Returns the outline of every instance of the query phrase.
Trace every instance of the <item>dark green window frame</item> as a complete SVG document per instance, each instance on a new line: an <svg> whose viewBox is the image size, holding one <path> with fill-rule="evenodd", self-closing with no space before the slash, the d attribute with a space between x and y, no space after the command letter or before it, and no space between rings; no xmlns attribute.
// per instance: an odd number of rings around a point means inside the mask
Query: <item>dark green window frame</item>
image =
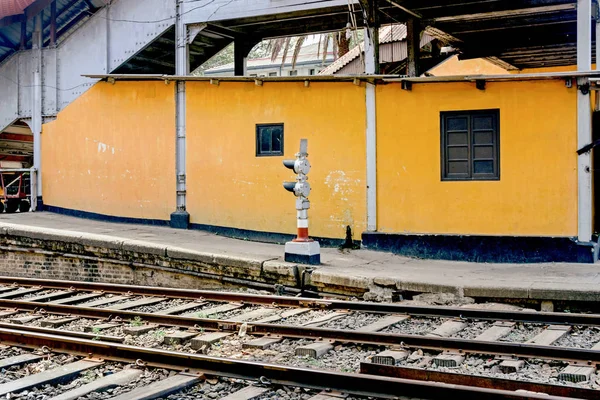
<svg viewBox="0 0 600 400"><path fill-rule="evenodd" d="M278 123L274 124L256 124L256 157L269 156L283 156L284 152L284 123Z"/></svg>
<svg viewBox="0 0 600 400"><path fill-rule="evenodd" d="M441 181L465 181L500 180L500 138L499 109L490 109L488 110L440 112L441 142Z"/></svg>

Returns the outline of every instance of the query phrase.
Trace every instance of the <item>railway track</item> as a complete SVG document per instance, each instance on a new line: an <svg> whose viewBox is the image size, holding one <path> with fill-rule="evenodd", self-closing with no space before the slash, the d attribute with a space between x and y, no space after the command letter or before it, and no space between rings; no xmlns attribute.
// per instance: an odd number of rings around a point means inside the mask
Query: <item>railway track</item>
<svg viewBox="0 0 600 400"><path fill-rule="evenodd" d="M451 387L461 391L453 394L460 398L503 398L538 398L537 391L558 398L598 399L596 363L600 362L600 315L503 310L487 310L456 307L412 306L249 294L72 282L58 282L19 278L0 278L0 344L36 349L45 346L53 350L123 362L141 361L153 367L174 370L190 367L207 375L250 380L266 380L279 387L301 387L319 390L339 390L351 395L392 398L400 395L421 398L447 398ZM531 365L550 365L559 372L549 379L532 376ZM229 368L246 372L234 376ZM287 371L287 375L273 375L273 371ZM342 359L346 365L341 367L334 361ZM580 347L564 347L565 342Z"/></svg>

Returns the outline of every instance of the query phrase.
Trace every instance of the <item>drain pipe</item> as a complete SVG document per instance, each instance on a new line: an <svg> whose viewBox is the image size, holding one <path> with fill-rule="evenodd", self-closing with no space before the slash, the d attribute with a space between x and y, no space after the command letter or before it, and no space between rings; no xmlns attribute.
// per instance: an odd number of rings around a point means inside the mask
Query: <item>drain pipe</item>
<svg viewBox="0 0 600 400"><path fill-rule="evenodd" d="M31 210L43 211L42 190L41 148L42 116L43 112L42 107L42 49L43 44L42 37L42 21L41 14L37 14L34 19L34 31L32 37L32 49L34 61L33 75L32 102L32 121L31 126L34 139L34 163L33 167L36 171L35 178L36 181L34 186L36 191L31 193Z"/></svg>
<svg viewBox="0 0 600 400"><path fill-rule="evenodd" d="M186 209L186 84L185 80L178 80L176 86L176 207L176 211L171 214L170 219L170 224L172 228L185 229L189 229L189 224L190 216ZM184 7L184 0L177 0L176 7L176 22L175 26L176 38L176 75L182 77L188 75L189 71L189 65L187 39L187 28L183 21Z"/></svg>
<svg viewBox="0 0 600 400"><path fill-rule="evenodd" d="M367 231L372 232L377 231L377 170L376 129L376 101L375 84L366 82L366 95L365 99L366 115L366 173L367 195ZM378 28L366 27L364 36L365 60L365 71L367 75L376 73L378 65L378 56L376 55L378 36Z"/></svg>

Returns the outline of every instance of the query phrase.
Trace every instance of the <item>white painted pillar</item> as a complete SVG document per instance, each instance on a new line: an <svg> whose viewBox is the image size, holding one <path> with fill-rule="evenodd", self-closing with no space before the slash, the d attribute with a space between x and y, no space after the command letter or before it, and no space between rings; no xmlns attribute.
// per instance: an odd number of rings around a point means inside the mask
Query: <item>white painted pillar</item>
<svg viewBox="0 0 600 400"><path fill-rule="evenodd" d="M376 130L376 100L375 85L370 83L366 83L366 174L367 196L367 231L372 232L377 231L377 173ZM379 58L375 56L375 45L374 41L376 37L374 33L374 28L365 28L364 40L365 66L365 74L373 74L377 71L376 64Z"/></svg>
<svg viewBox="0 0 600 400"><path fill-rule="evenodd" d="M186 229L189 227L189 214L186 209L186 81L177 81L176 90L176 207L176 211L171 214L171 227ZM176 7L176 24L175 28L176 36L176 75L181 76L185 76L189 74L189 63L187 39L187 29L182 17L184 12L184 0L177 0Z"/></svg>
<svg viewBox="0 0 600 400"><path fill-rule="evenodd" d="M36 193L31 192L32 209L37 210L43 206L42 197L42 183L41 152L42 113L42 48L43 44L42 37L42 15L38 14L35 18L34 23L34 31L32 37L32 48L34 61L33 74L32 99L32 122L31 126L33 134L34 168L37 172L35 178L36 184L30 186L36 189Z"/></svg>
<svg viewBox="0 0 600 400"><path fill-rule="evenodd" d="M595 58L596 60L595 69L598 70L600 69L600 17L596 21L596 32L595 41L596 45L595 52ZM597 90L595 93L595 111L600 111L600 94ZM599 8L596 13L596 15L600 15L600 5L594 2L593 7Z"/></svg>
<svg viewBox="0 0 600 400"><path fill-rule="evenodd" d="M591 151L578 156L578 241L583 242L590 242L592 237L592 184L591 161ZM591 9L591 0L578 0L577 7L577 71L591 71L592 26ZM591 119L591 107L589 89L585 95L578 89L577 94L577 145L579 149L592 142ZM588 84L588 78L578 78L578 86Z"/></svg>

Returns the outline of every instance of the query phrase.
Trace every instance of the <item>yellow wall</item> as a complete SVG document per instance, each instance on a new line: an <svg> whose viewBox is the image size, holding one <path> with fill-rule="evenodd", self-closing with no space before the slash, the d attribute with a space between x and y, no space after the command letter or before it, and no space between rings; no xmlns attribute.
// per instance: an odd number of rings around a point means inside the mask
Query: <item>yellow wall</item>
<svg viewBox="0 0 600 400"><path fill-rule="evenodd" d="M401 90L399 83L377 86L378 227L381 232L410 233L575 236L577 228L576 157L576 92L559 81L488 82L485 91L476 90L473 83L414 84L411 91ZM296 229L295 197L280 186L284 180L293 180L293 172L282 167L283 158L293 159L301 138L309 138L311 197L310 232L313 236L343 238L346 225L351 225L356 238L366 229L365 88L348 83L274 83L265 82L262 88L251 83L222 82L218 87L205 82L187 82L187 162L188 206L192 223L271 232L294 233ZM54 206L116 216L167 220L175 207L175 123L174 86L150 82L118 82L114 85L100 82L59 114L57 120L44 125L42 154L45 203ZM473 182L440 182L440 111L500 108L501 181ZM285 157L256 157L255 124L284 122Z"/></svg>
<svg viewBox="0 0 600 400"><path fill-rule="evenodd" d="M300 138L308 138L309 159L313 165L308 179L312 187L310 217L310 235L343 239L346 225L350 225L358 238L365 227L365 89L349 83L311 83L310 88L301 83L266 83L261 87L248 83L221 82L219 87L205 82L189 82L187 86L187 138L188 208L192 223L241 228L261 231L294 233L296 229L295 197L282 188L283 180L293 180L293 172L283 167L282 162L284 158L292 159L298 150ZM284 123L284 157L256 157L255 128L256 123Z"/></svg>
<svg viewBox="0 0 600 400"><path fill-rule="evenodd" d="M158 82L118 82L114 84L98 83L60 113L57 119L43 126L42 144L43 198L47 205L103 214L139 218L168 220L175 207L175 162L174 147L175 139L174 86Z"/></svg>
<svg viewBox="0 0 600 400"><path fill-rule="evenodd" d="M469 75L500 75L509 73L508 71L484 59L478 58L480 59L458 60L458 54L449 58L443 62L432 68L427 72L435 76Z"/></svg>
<svg viewBox="0 0 600 400"><path fill-rule="evenodd" d="M577 232L576 112L576 89L569 89L560 81L488 83L485 91L476 90L473 84L466 83L413 85L412 91L401 90L400 85L377 86L378 219L379 231L386 232L511 235L575 236ZM440 178L440 111L487 109L500 108L500 180L483 182L442 182Z"/></svg>

